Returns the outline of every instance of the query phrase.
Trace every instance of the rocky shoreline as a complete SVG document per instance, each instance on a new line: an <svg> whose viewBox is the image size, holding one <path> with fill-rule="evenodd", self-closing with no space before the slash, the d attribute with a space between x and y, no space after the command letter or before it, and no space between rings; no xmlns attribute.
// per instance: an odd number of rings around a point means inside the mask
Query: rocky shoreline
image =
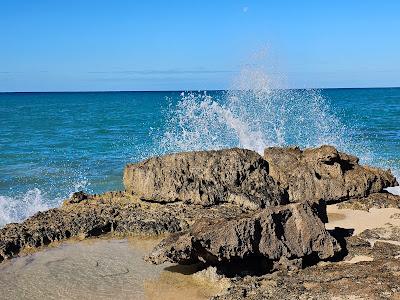
<svg viewBox="0 0 400 300"><path fill-rule="evenodd" d="M109 192L99 195L90 195L78 191L60 207L38 213L21 223L9 224L0 229L0 261L18 256L21 252L71 238L83 238L112 234L118 236L168 234L146 257L147 261L157 264L168 262L183 264L201 263L216 270L219 276L230 279L230 287L214 299L331 299L352 296L371 299L399 299L400 295L400 227L392 226L364 231L356 235L346 228L325 229L328 220L326 205L337 204L339 209L400 208L400 197L384 192L385 188L399 185L390 171L360 165L358 158L338 151L329 145L313 149L285 148L266 148L263 156L252 151L237 148L212 151L186 152L151 158L139 163L127 165L124 172L124 191ZM343 261L365 254L374 259L351 264Z"/></svg>

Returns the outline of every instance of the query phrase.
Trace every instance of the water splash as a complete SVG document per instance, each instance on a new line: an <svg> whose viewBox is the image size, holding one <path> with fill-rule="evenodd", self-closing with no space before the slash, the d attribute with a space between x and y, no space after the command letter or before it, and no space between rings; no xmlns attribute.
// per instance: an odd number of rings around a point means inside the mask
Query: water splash
<svg viewBox="0 0 400 300"><path fill-rule="evenodd" d="M18 194L12 197L0 195L0 228L6 224L13 222L20 222L40 211L44 211L51 208L59 205L66 197L64 196L50 196L51 193L47 193L38 188L34 188L24 193ZM90 185L89 181L85 177L81 180L74 182L70 188L66 191L62 189L59 193L61 195L70 195L74 192L82 190L88 190Z"/></svg>
<svg viewBox="0 0 400 300"><path fill-rule="evenodd" d="M14 197L0 196L0 227L8 223L14 222L18 222L36 213L36 212L45 210L49 208L47 201L43 195L40 189L36 188L30 190L24 194Z"/></svg>
<svg viewBox="0 0 400 300"><path fill-rule="evenodd" d="M266 146L276 146L297 145L303 147L311 147L326 144L331 144L344 151L354 148L351 142L350 131L334 114L328 102L318 90L294 90L273 88L273 82L261 68L255 67L245 67L234 81L233 88L218 98L204 92L199 93L191 92L181 94L181 98L175 106L169 110L167 126L160 143L162 152L173 152L195 150L217 149L231 147L240 147L255 150L261 154Z"/></svg>

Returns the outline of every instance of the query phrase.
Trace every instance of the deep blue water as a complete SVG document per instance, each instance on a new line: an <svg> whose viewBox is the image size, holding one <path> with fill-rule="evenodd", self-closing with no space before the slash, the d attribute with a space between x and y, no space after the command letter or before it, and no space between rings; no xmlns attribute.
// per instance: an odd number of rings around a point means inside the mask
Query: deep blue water
<svg viewBox="0 0 400 300"><path fill-rule="evenodd" d="M379 89L330 89L313 92L305 91L280 92L279 97L261 96L247 93L239 95L237 102L224 103L227 93L223 92L189 93L182 96L181 92L102 92L80 93L0 93L0 224L24 218L37 210L57 205L72 192L81 189L95 193L122 188L121 179L125 163L139 160L152 155L166 152L202 148L214 148L236 146L260 149L266 144L299 144L303 146L313 146L330 141L342 149L359 155L364 162L390 168L396 172L400 171L400 88Z"/></svg>

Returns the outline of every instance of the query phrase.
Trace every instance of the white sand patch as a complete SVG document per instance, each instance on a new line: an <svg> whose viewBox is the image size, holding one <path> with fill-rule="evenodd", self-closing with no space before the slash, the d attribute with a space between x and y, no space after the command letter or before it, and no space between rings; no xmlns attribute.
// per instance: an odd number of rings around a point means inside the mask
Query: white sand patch
<svg viewBox="0 0 400 300"><path fill-rule="evenodd" d="M325 225L327 229L333 229L337 227L349 229L354 229L354 235L358 234L362 232L367 229L371 229L376 228L387 226L389 224L396 226L400 226L400 219L390 217L394 215L400 213L400 209L396 208L386 208L380 209L372 208L368 211L345 209L340 209L335 205L328 205L327 208L328 218L329 222Z"/></svg>
<svg viewBox="0 0 400 300"><path fill-rule="evenodd" d="M351 260L344 261L345 263L349 263L354 264L360 262L369 261L373 261L373 257L362 255L358 255L354 256Z"/></svg>
<svg viewBox="0 0 400 300"><path fill-rule="evenodd" d="M396 195L400 195L400 186L396 186L398 187L390 187L386 188L387 191L392 194Z"/></svg>

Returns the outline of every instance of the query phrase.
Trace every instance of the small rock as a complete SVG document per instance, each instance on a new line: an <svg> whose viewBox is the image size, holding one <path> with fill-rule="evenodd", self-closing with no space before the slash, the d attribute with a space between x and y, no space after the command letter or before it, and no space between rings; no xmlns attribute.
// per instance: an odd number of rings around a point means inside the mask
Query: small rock
<svg viewBox="0 0 400 300"><path fill-rule="evenodd" d="M89 195L82 191L77 191L79 192L74 192L69 199L64 202L66 204L80 203L82 201L89 199L90 195Z"/></svg>

